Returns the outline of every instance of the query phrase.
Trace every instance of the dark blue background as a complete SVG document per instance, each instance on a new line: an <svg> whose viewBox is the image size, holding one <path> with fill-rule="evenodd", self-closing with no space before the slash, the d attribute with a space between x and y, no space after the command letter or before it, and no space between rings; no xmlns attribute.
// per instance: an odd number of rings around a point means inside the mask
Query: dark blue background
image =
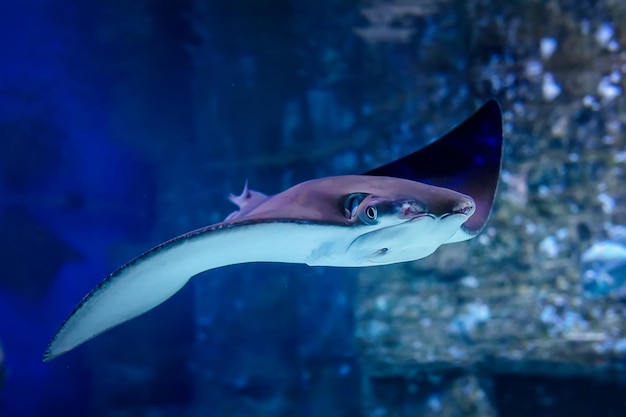
<svg viewBox="0 0 626 417"><path fill-rule="evenodd" d="M52 362L42 364L41 357L49 338L80 298L120 264L167 238L222 219L233 209L224 196L239 191L247 177L252 187L271 194L305 178L361 170L349 150L338 158L307 155L309 149L325 148L354 129L364 98L360 93L362 80L337 50L353 48L353 34L336 35L335 26L354 18L356 12L345 5L261 1L229 6L230 2L152 1L125 2L95 1L4 0L0 14L0 327L6 374L0 393L0 416L104 416L119 413L177 415L203 410L207 416L270 410L275 415L346 415L359 409L359 376L352 342L354 277L341 271L279 266L243 266L208 274L156 310Z"/></svg>

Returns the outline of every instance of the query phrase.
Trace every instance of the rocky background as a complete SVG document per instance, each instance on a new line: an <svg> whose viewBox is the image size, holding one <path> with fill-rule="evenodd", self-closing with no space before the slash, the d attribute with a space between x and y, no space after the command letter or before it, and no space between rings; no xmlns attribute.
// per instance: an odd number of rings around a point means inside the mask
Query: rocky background
<svg viewBox="0 0 626 417"><path fill-rule="evenodd" d="M112 1L75 2L30 0L6 2L0 17L0 255L0 334L5 370L0 392L0 416L449 416L620 416L626 414L625 356L626 208L624 198L626 49L626 5L621 1L346 0ZM504 112L505 158L497 206L487 230L477 239L443 248L431 258L409 264L360 270L313 268L290 265L247 265L212 271L198 278L161 307L49 364L39 362L46 343L60 322L86 292L118 265L171 236L220 220L235 208L224 198L249 179L251 188L272 194L303 180L320 176L362 172L421 147L465 118L490 96L499 99Z"/></svg>
<svg viewBox="0 0 626 417"><path fill-rule="evenodd" d="M470 16L473 23L459 39L473 39L478 51L492 50L488 61L467 70L475 75L467 81L473 91L491 92L502 100L507 144L497 207L487 230L477 240L443 249L425 261L382 270L365 270L360 273L357 335L363 356L364 373L372 376L366 384L367 415L531 415L542 412L552 415L617 415L623 412L626 342L624 291L624 143L625 104L623 95L626 55L623 51L624 38L620 28L626 18L625 5L608 2L586 8L565 2L507 3L495 16L492 9L468 4L459 19ZM602 396L601 406L594 398Z"/></svg>

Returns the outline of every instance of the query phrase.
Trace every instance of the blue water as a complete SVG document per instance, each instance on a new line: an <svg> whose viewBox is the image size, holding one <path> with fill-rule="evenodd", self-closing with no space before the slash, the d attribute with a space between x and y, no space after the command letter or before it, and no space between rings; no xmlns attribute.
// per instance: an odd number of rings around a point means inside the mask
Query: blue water
<svg viewBox="0 0 626 417"><path fill-rule="evenodd" d="M440 14L420 16L412 36L420 46L392 43L375 46L354 35L365 23L360 2L337 0L309 1L229 0L143 1L4 0L0 2L0 348L5 371L0 383L0 417L227 416L388 416L368 409L359 348L356 344L354 311L358 290L357 271L292 265L240 265L204 274L158 308L48 363L41 358L52 335L82 297L117 267L146 250L181 233L219 221L235 209L226 196L239 193L247 179L251 188L271 194L310 178L371 170L381 149L390 161L424 144L413 140L436 137L461 119L457 111L471 112L475 103L487 100L497 88L471 89L467 78L480 76L475 63L515 64L511 51L497 45L468 55L469 41L458 33L471 24L453 1ZM623 383L500 375L489 393L501 416L593 416L596 398L606 394L604 416L624 416ZM405 380L383 379L376 394L400 410L411 410L411 401L424 401L425 407L442 407L438 385L431 382L407 394ZM589 266L614 275L611 286L592 274L586 290L593 297L602 297L624 287L623 259L619 265ZM378 132L373 146L369 132Z"/></svg>
<svg viewBox="0 0 626 417"><path fill-rule="evenodd" d="M217 16L238 15L215 4L200 39L191 21L189 3L153 2L144 6L109 2L21 1L3 1L0 16L0 131L2 142L0 162L0 219L3 273L0 277L0 337L6 374L0 393L0 416L15 417L54 415L74 416L107 415L125 410L172 409L188 413L211 402L196 400L197 387L203 383L227 403L246 401L264 403L283 395L285 389L301 391L302 403L315 401L307 389L323 373L348 384L333 395L355 398L344 407L357 407L358 382L351 336L352 321L350 310L354 280L339 273L324 274L269 267L241 268L216 274L209 290L215 293L209 307L196 308L191 285L157 311L58 360L42 364L42 354L53 332L82 297L114 268L164 239L219 220L233 210L225 196L240 189L248 176L255 187L271 193L300 178L318 174L306 158L291 168L288 179L281 164L267 168L233 164L237 159L279 150L280 142L265 150L259 144L280 136L283 105L303 94L305 83L272 45L283 39L270 25L258 30L269 38L247 43L246 36L228 32L247 24L244 19L231 25L220 22ZM197 329L209 319L215 343L197 345Z"/></svg>

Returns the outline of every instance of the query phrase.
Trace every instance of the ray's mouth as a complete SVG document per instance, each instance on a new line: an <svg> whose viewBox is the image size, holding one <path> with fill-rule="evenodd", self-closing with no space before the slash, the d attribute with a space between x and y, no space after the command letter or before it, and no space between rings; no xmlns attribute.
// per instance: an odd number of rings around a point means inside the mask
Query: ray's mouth
<svg viewBox="0 0 626 417"><path fill-rule="evenodd" d="M454 213L446 213L439 217L440 219L444 219L455 216L462 216L466 219L470 218L469 217L469 215L462 213L456 213L452 212Z"/></svg>
<svg viewBox="0 0 626 417"><path fill-rule="evenodd" d="M454 207L451 214L461 214L465 215L469 217L474 213L476 209L476 205L473 199L469 198L467 199L462 201Z"/></svg>
<svg viewBox="0 0 626 417"><path fill-rule="evenodd" d="M425 218L430 218L435 220L440 219L444 219L453 216L462 216L466 219L472 216L476 210L476 205L472 199L467 199L462 201L461 201L452 208L449 212L438 215L428 211L423 207L419 205L411 203L404 203L400 206L399 211L400 217L409 221L413 221Z"/></svg>
<svg viewBox="0 0 626 417"><path fill-rule="evenodd" d="M426 218L429 218L434 220L438 219L436 218L438 217L431 213L419 213L411 215L405 216L407 222L410 222Z"/></svg>

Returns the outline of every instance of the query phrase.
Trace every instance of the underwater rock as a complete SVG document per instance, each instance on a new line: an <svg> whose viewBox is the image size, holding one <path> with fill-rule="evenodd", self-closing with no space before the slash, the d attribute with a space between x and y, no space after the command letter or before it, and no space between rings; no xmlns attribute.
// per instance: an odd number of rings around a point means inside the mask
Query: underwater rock
<svg viewBox="0 0 626 417"><path fill-rule="evenodd" d="M623 21L624 5L600 0L606 15L600 16L571 2L508 3L486 2L483 9L468 7L471 23L467 34L457 34L458 39L472 37L474 43L466 52L475 68L469 68L468 90L501 98L506 142L503 174L497 206L489 223L479 238L453 248L443 248L421 262L361 272L357 308L357 338L362 356L364 380L406 378L421 373L434 375L453 372L486 378L539 376L561 380L564 376L596 381L625 379L626 305L622 302L626 280L626 243L616 235L616 224L626 224L624 149L624 42L615 22ZM366 407L366 415L401 415L406 399L400 398L379 414L376 407ZM443 110L445 99L430 97L431 116L451 120L455 113ZM440 75L443 85L453 85L452 72ZM441 395L433 400L434 405L447 402ZM410 47L424 49L419 39ZM376 392L365 392L367 397L376 397ZM445 48L450 56L456 50Z"/></svg>
<svg viewBox="0 0 626 417"><path fill-rule="evenodd" d="M438 374L428 373L417 373L401 377L375 377L365 383L364 390L366 405L366 416L410 416L439 417L496 417L498 413L490 401L490 382L473 375L464 375L457 372L443 372ZM401 414L396 408L401 404Z"/></svg>
<svg viewBox="0 0 626 417"><path fill-rule="evenodd" d="M622 298L626 295L626 244L619 242L607 240L595 243L581 255L581 268L582 272L581 277L584 294L591 297L602 296L608 296Z"/></svg>

